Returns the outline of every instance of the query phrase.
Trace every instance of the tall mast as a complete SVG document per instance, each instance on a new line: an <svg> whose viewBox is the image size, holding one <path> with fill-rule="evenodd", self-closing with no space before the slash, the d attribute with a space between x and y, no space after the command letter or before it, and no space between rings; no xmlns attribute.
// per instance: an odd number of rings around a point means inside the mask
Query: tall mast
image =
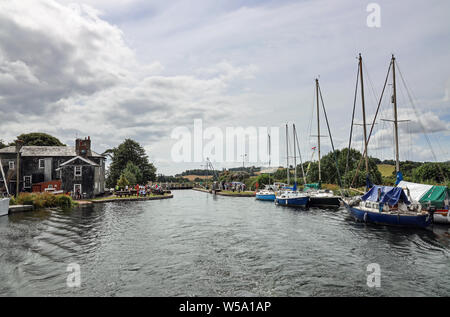
<svg viewBox="0 0 450 317"><path fill-rule="evenodd" d="M296 154L296 131L295 124L293 124L293 137L294 143L293 147L294 153L294 184L298 183L297 182L297 171Z"/></svg>
<svg viewBox="0 0 450 317"><path fill-rule="evenodd" d="M268 134L268 146L269 162L269 174L268 172L269 178L269 186L270 184L270 175L271 159L271 141L270 137L271 138L270 134Z"/></svg>
<svg viewBox="0 0 450 317"><path fill-rule="evenodd" d="M289 160L289 148L288 131L288 126L286 123L286 151L287 157L286 155L287 163L287 180L289 186L290 184L290 177Z"/></svg>
<svg viewBox="0 0 450 317"><path fill-rule="evenodd" d="M367 132L366 119L365 104L364 89L363 72L362 61L362 57L360 53L359 55L359 68L361 83L361 90L362 108L363 122L364 140L365 160L365 164L367 174L369 170L368 160L367 141Z"/></svg>
<svg viewBox="0 0 450 317"><path fill-rule="evenodd" d="M396 87L395 66L395 58L393 54L392 56L392 60L393 80L393 93L392 100L394 108L394 130L395 144L396 154L395 152L396 160L396 172L400 172L399 159L399 153L398 126L397 108Z"/></svg>
<svg viewBox="0 0 450 317"><path fill-rule="evenodd" d="M319 111L319 82L317 78L316 81L316 88L317 106L317 123L318 141L318 162L319 178L319 182L321 182L321 159L320 140L320 121L319 116L320 118Z"/></svg>

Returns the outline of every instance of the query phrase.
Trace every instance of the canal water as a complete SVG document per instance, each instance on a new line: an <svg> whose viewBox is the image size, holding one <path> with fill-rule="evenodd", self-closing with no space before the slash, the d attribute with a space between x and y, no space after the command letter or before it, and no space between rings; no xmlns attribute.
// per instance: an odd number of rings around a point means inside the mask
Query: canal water
<svg viewBox="0 0 450 317"><path fill-rule="evenodd" d="M360 224L349 218L345 210L331 211L312 209L307 211L287 208L249 198L222 197L194 191L176 191L174 199L142 202L110 203L79 208L70 211L52 210L18 214L0 218L0 296L7 296L235 296L421 296L450 296L450 227L435 227L430 230L409 230ZM380 287L370 288L367 283L368 274L367 265L377 263L381 270ZM79 264L81 286L73 288L67 286L68 264Z"/></svg>

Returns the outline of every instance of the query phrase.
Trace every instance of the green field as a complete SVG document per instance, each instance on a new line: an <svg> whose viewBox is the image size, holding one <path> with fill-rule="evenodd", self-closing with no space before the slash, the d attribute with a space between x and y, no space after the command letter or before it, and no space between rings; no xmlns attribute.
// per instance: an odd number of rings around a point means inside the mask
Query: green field
<svg viewBox="0 0 450 317"><path fill-rule="evenodd" d="M384 178L385 177L393 176L393 172L395 171L395 166L393 165L384 164L381 164L377 165L378 169Z"/></svg>

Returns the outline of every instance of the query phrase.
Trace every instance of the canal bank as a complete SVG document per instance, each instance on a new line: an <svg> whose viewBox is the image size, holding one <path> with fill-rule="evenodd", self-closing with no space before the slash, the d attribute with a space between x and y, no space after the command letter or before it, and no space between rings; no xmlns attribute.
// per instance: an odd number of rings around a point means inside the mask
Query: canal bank
<svg viewBox="0 0 450 317"><path fill-rule="evenodd" d="M230 197L255 197L256 195L256 193L255 192L245 191L240 192L236 191L235 192L231 191L216 191L214 194L216 195ZM193 188L194 191L196 191L212 194L214 193L210 190L209 190L202 188Z"/></svg>

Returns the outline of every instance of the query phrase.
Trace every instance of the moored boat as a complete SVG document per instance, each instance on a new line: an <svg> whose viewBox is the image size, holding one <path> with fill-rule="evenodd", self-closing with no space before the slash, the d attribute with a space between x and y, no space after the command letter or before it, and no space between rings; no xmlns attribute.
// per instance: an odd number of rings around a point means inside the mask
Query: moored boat
<svg viewBox="0 0 450 317"><path fill-rule="evenodd" d="M10 198L0 198L0 216L3 216L8 215L9 209Z"/></svg>
<svg viewBox="0 0 450 317"><path fill-rule="evenodd" d="M322 190L316 190L309 192L307 192L309 197L309 201L308 206L310 207L325 208L339 208L341 205L341 198L333 193L334 192L330 190L326 190L320 189Z"/></svg>
<svg viewBox="0 0 450 317"><path fill-rule="evenodd" d="M272 202L276 199L276 195L274 191L268 188L266 188L262 190L257 192L256 195L256 199L259 200L268 201L272 201Z"/></svg>
<svg viewBox="0 0 450 317"><path fill-rule="evenodd" d="M422 209L421 204L412 204L409 200L403 189L398 187L380 186L374 185L367 193L356 200L350 201L344 201L344 205L351 215L358 221L377 224L410 227L427 228L433 221L433 216L428 212Z"/></svg>
<svg viewBox="0 0 450 317"><path fill-rule="evenodd" d="M413 203L417 203L421 204L423 208L429 209L433 209L434 212L433 217L435 223L450 224L449 203L449 192L447 186L435 186L431 185L414 183L405 181L400 181L397 186L403 189Z"/></svg>
<svg viewBox="0 0 450 317"><path fill-rule="evenodd" d="M286 191L284 192L283 192L279 195L277 195L275 200L276 204L284 206L299 207L307 207L309 201L309 197L305 194L297 191Z"/></svg>

